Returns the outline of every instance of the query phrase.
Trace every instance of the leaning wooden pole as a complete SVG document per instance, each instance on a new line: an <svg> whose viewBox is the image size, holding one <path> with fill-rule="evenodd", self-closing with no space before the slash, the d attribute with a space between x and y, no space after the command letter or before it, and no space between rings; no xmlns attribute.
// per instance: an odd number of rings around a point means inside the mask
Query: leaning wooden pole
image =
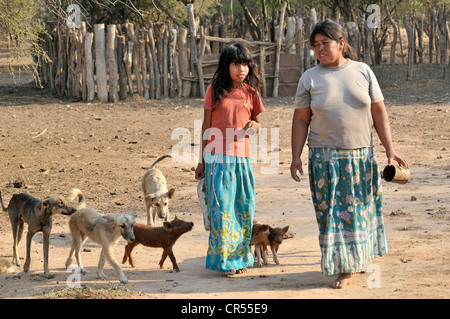
<svg viewBox="0 0 450 319"><path fill-rule="evenodd" d="M185 98L189 97L191 90L191 82L187 79L190 75L189 59L188 55L187 44L187 40L188 30L184 28L179 28L178 33L178 42L177 40L178 48L178 53L180 69L180 73L182 82L181 96Z"/></svg>
<svg viewBox="0 0 450 319"><path fill-rule="evenodd" d="M197 29L195 21L194 8L194 4L189 4L187 5L189 25L190 44L191 66L191 70L194 76L198 76L200 91L200 97L204 98L205 94L205 89L203 81L199 80L203 78L202 69L201 65L198 60L197 45L196 41Z"/></svg>

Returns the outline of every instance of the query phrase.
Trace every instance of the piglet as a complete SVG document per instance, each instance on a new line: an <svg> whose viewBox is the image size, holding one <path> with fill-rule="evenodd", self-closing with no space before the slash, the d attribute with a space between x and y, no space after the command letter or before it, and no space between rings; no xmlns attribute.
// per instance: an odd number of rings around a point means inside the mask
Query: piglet
<svg viewBox="0 0 450 319"><path fill-rule="evenodd" d="M179 268L172 250L173 246L179 237L183 234L190 231L193 227L195 223L185 221L180 219L175 215L174 220L164 222L162 227L149 226L142 224L136 223L134 227L135 241L128 243L125 247L125 251L122 263L125 263L129 259L130 266L134 267L134 265L131 253L135 246L141 244L148 247L163 248L162 256L159 265L162 270L163 264L168 255L173 265L173 271L180 272Z"/></svg>
<svg viewBox="0 0 450 319"><path fill-rule="evenodd" d="M283 241L284 236L288 230L289 226L282 228L276 227L278 228L273 228L269 226L269 233L268 237L271 250L273 255L273 259L276 264L279 265L279 260L278 262L277 254L279 246Z"/></svg>
<svg viewBox="0 0 450 319"><path fill-rule="evenodd" d="M254 221L252 229L252 235L251 239L250 244L255 246L254 254L257 259L258 266L262 268L261 258L266 266L268 264L266 256L267 256L267 248L270 244L269 239L269 235L268 230L270 226L265 224L260 224Z"/></svg>

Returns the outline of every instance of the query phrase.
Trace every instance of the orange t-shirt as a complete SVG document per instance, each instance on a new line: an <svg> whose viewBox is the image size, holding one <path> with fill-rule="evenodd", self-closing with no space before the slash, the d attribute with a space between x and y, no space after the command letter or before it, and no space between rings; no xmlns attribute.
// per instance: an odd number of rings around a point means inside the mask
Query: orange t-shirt
<svg viewBox="0 0 450 319"><path fill-rule="evenodd" d="M245 134L244 129L245 125L250 121L252 117L257 115L264 111L264 109L261 98L259 94L253 94L246 83L241 88L232 90L212 112L211 127L208 133L208 142L205 148L204 152L217 153L231 156L242 157L251 157L248 135ZM206 91L204 109L212 109L214 104L212 87L210 84Z"/></svg>

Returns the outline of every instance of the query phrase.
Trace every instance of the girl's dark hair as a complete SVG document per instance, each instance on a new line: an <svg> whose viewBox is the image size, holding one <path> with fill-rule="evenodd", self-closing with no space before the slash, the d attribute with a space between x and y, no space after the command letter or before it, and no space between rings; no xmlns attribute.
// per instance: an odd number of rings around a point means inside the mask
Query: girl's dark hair
<svg viewBox="0 0 450 319"><path fill-rule="evenodd" d="M356 60L357 58L355 53L352 47L348 44L347 39L347 35L344 27L338 23L331 20L326 20L316 24L312 32L309 40L312 47L314 47L314 42L316 34L321 34L325 36L338 42L343 38L345 43L343 51L343 56L352 60Z"/></svg>
<svg viewBox="0 0 450 319"><path fill-rule="evenodd" d="M231 92L232 86L232 82L229 71L229 65L232 63L247 63L249 67L249 72L243 83L248 84L253 94L260 94L262 80L259 72L259 68L255 63L247 47L239 42L228 46L223 49L220 56L218 67L212 79L213 99L213 109L220 104L224 97L225 97Z"/></svg>

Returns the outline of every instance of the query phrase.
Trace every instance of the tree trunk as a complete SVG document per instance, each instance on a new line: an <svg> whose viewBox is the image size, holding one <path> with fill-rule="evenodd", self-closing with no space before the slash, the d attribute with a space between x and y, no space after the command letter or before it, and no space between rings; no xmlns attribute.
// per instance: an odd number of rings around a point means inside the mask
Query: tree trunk
<svg viewBox="0 0 450 319"><path fill-rule="evenodd" d="M413 77L413 70L414 50L414 29L413 24L410 23L408 17L404 17L403 21L407 33L408 41L408 60L407 77L406 81L411 81Z"/></svg>
<svg viewBox="0 0 450 319"><path fill-rule="evenodd" d="M245 0L238 0L243 10L244 14L244 16L247 22L250 29L250 32L254 40L262 40L261 37L260 31L258 26L250 11L245 2Z"/></svg>
<svg viewBox="0 0 450 319"><path fill-rule="evenodd" d="M397 41L398 35L398 28L394 21L390 12L386 4L385 6L385 10L387 14L390 23L391 23L393 31L393 39L391 43L390 58L390 64L391 66L395 64L395 54Z"/></svg>
<svg viewBox="0 0 450 319"><path fill-rule="evenodd" d="M442 78L445 79L446 77L446 67L448 39L447 18L448 14L446 9L446 5L444 3L440 9L438 15L439 42L440 50L440 62L442 70Z"/></svg>

